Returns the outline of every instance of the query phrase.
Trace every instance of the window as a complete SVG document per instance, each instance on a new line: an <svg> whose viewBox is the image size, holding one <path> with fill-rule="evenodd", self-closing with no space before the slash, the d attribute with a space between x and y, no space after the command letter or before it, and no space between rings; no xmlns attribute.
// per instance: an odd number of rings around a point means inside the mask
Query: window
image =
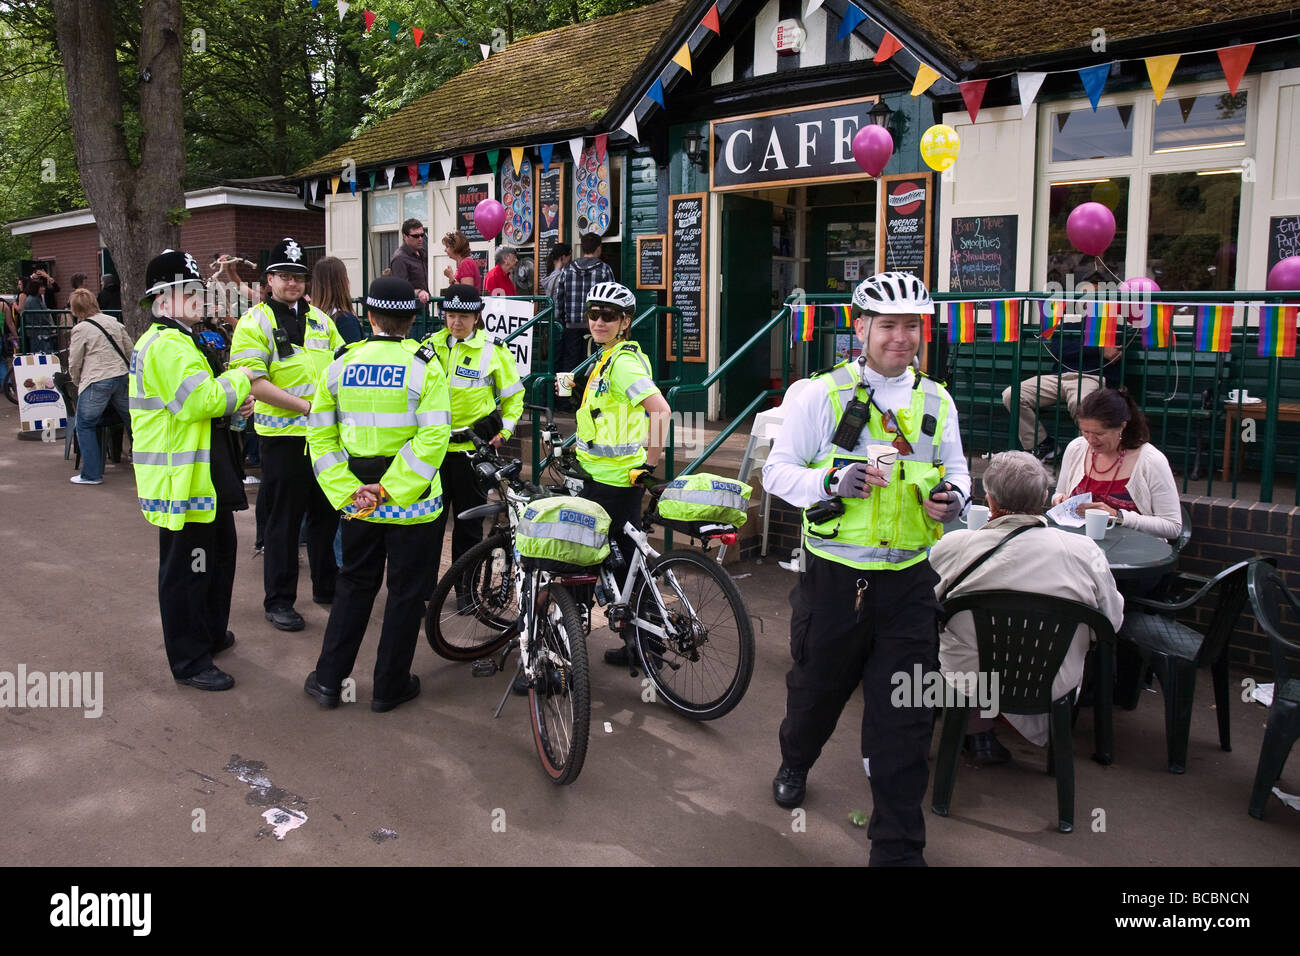
<svg viewBox="0 0 1300 956"><path fill-rule="evenodd" d="M1236 256L1241 199L1241 178L1238 169L1162 174L1152 176L1149 210L1147 275L1156 281L1162 290L1225 290L1233 288L1237 269Z"/></svg>
<svg viewBox="0 0 1300 956"><path fill-rule="evenodd" d="M370 221L372 226L390 224L394 225L400 222L400 194L389 192L373 192L371 196Z"/></svg>
<svg viewBox="0 0 1300 956"><path fill-rule="evenodd" d="M1064 289L1076 289L1083 283L1112 282L1124 278L1128 236L1127 227L1130 185L1128 176L1053 183L1049 192L1048 246L1047 283L1060 285ZM1067 236L1067 222L1070 212L1084 202L1099 202L1111 209L1116 219L1116 236L1100 258L1078 252Z"/></svg>
<svg viewBox="0 0 1300 956"><path fill-rule="evenodd" d="M427 194L424 189L408 191L403 196L403 211L402 220L413 218L418 219L422 224L428 225L428 203Z"/></svg>
<svg viewBox="0 0 1300 956"><path fill-rule="evenodd" d="M1153 149L1156 154L1199 149L1244 146L1247 92L1241 91L1235 95L1225 92L1197 96L1169 97L1155 105L1153 132Z"/></svg>
<svg viewBox="0 0 1300 956"><path fill-rule="evenodd" d="M1132 155L1133 150L1132 105L1100 107L1095 113L1090 108L1056 113L1051 132L1051 162L1099 159Z"/></svg>

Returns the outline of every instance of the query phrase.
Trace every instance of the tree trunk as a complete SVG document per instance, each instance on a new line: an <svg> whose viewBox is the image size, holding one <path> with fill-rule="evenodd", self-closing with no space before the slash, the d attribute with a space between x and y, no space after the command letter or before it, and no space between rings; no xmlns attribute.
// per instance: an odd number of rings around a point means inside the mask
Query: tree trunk
<svg viewBox="0 0 1300 956"><path fill-rule="evenodd" d="M148 261L166 248L180 248L180 218L186 205L182 184L185 162L181 88L181 0L142 0L138 65L141 134L138 146L139 164L133 164L124 131L122 97L112 3L54 0L57 42L63 61L74 146L83 188L100 233L118 268L122 291L124 323L134 336L142 333L148 322L148 313L136 304L145 290L144 276Z"/></svg>

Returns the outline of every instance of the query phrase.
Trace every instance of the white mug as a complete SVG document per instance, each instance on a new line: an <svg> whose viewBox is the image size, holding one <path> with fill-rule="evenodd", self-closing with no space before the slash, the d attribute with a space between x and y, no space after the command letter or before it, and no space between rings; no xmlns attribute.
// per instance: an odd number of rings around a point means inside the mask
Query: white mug
<svg viewBox="0 0 1300 956"><path fill-rule="evenodd" d="M971 505L966 516L962 521L970 530L975 531L980 529L986 524L990 517L990 508L980 505Z"/></svg>
<svg viewBox="0 0 1300 956"><path fill-rule="evenodd" d="M575 377L572 372L556 372L557 389L558 395L563 397L572 395Z"/></svg>
<svg viewBox="0 0 1300 956"><path fill-rule="evenodd" d="M1227 393L1227 402L1234 403L1240 402L1245 403L1249 402L1248 390L1244 389L1239 390L1233 389Z"/></svg>
<svg viewBox="0 0 1300 956"><path fill-rule="evenodd" d="M1116 519L1102 511L1093 509L1085 512L1085 528L1087 536L1095 540L1101 540L1105 538L1107 531L1115 526Z"/></svg>

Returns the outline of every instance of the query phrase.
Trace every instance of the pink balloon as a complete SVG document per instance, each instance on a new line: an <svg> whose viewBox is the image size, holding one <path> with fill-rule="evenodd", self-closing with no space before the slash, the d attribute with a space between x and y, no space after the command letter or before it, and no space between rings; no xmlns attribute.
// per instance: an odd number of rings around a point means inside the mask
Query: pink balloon
<svg viewBox="0 0 1300 956"><path fill-rule="evenodd" d="M1100 256L1112 242L1116 231L1116 224L1114 216L1110 209L1098 202L1088 202L1080 205L1071 212L1067 220L1067 236L1077 249L1087 255Z"/></svg>
<svg viewBox="0 0 1300 956"><path fill-rule="evenodd" d="M894 142L891 134L883 126L867 125L859 130L852 140L852 150L855 160L862 169L873 177L880 175L892 156L894 148Z"/></svg>
<svg viewBox="0 0 1300 956"><path fill-rule="evenodd" d="M1266 285L1267 291L1300 291L1300 256L1292 256L1281 260L1272 267L1268 274Z"/></svg>
<svg viewBox="0 0 1300 956"><path fill-rule="evenodd" d="M1127 319L1140 319L1146 315L1146 303L1154 293L1158 293L1160 289L1159 285L1151 278L1143 276L1135 276L1124 280L1119 287L1120 292L1129 293L1142 298L1129 304L1121 306L1121 315Z"/></svg>
<svg viewBox="0 0 1300 956"><path fill-rule="evenodd" d="M474 212L474 221L477 228L486 239L493 239L501 232L505 219L505 209L499 201L490 198L480 201L476 206Z"/></svg>

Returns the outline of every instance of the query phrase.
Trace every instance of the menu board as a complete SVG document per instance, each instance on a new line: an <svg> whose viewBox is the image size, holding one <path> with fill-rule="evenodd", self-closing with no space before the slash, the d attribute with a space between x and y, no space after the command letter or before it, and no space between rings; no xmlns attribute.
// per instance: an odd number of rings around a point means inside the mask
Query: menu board
<svg viewBox="0 0 1300 956"><path fill-rule="evenodd" d="M706 246L707 240L707 193L676 194L669 197L669 260L671 275L668 304L680 309L683 334L683 359L689 362L707 362L705 316L707 300ZM668 332L668 357L675 361L676 333L670 316Z"/></svg>
<svg viewBox="0 0 1300 956"><path fill-rule="evenodd" d="M1000 215L953 218L951 228L950 291L975 294L1015 291L1018 217L1014 215Z"/></svg>
<svg viewBox="0 0 1300 956"><path fill-rule="evenodd" d="M479 202L489 198L489 187L487 183L472 184L456 186L457 226L470 242L478 242L485 241L485 237L480 233L474 221L474 211Z"/></svg>
<svg viewBox="0 0 1300 956"><path fill-rule="evenodd" d="M907 271L929 284L932 237L932 172L887 175L881 179L883 201L880 206L878 271Z"/></svg>
<svg viewBox="0 0 1300 956"><path fill-rule="evenodd" d="M550 274L550 255L555 245L559 242L563 227L565 205L564 200L564 164L558 161L553 163L548 171L539 173L537 180L536 274L538 295L542 291L542 281Z"/></svg>
<svg viewBox="0 0 1300 956"><path fill-rule="evenodd" d="M1267 270L1271 270L1282 259L1300 255L1300 215L1271 217L1269 228Z"/></svg>
<svg viewBox="0 0 1300 956"><path fill-rule="evenodd" d="M636 284L639 289L648 289L661 290L666 289L665 274L665 259L667 236L663 234L637 236L637 273Z"/></svg>

